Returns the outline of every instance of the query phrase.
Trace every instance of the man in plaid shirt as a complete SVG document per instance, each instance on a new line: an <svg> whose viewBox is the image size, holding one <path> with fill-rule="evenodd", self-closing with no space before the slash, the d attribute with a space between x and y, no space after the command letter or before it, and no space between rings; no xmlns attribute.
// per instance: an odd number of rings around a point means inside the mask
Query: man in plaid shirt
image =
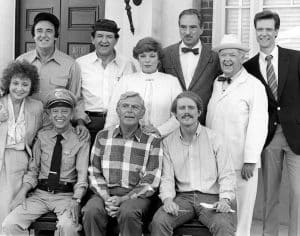
<svg viewBox="0 0 300 236"><path fill-rule="evenodd" d="M121 95L117 107L117 111L120 121L119 125L101 131L97 134L91 155L91 165L89 169L90 186L94 193L95 193L83 209L83 222L85 234L91 236L105 236L107 232L107 225L111 218L117 219L122 236L129 236L142 235L142 220L149 210L150 202L149 198L158 188L161 176L162 160L162 152L160 140L154 136L143 133L139 125L139 120L142 119L145 112L144 102L138 93L132 92L128 92Z"/></svg>

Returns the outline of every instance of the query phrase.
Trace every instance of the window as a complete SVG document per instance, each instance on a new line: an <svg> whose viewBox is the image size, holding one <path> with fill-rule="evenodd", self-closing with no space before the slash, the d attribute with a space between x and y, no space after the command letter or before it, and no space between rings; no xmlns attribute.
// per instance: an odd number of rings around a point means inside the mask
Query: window
<svg viewBox="0 0 300 236"><path fill-rule="evenodd" d="M279 33L277 40L278 44L284 47L300 50L300 0L214 0L213 25L213 37L212 42L213 46L219 43L224 34L236 34L241 39L242 43L250 47L250 56L253 56L258 50L258 46L255 37L255 31L253 23L254 15L258 12L264 10L270 10L278 13L281 19L281 23Z"/></svg>

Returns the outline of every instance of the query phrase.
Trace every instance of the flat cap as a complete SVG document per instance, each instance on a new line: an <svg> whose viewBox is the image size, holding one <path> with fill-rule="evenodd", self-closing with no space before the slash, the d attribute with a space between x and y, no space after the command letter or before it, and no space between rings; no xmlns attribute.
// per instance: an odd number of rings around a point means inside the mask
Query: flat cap
<svg viewBox="0 0 300 236"><path fill-rule="evenodd" d="M60 106L61 107L67 107L74 108L76 105L76 99L74 94L70 91L66 89L60 88L58 88L53 90L47 95L46 100L45 108L49 109L51 108Z"/></svg>
<svg viewBox="0 0 300 236"><path fill-rule="evenodd" d="M114 33L118 33L120 29L117 25L115 21L107 19L100 19L96 21L93 27L93 30L96 31L105 31Z"/></svg>

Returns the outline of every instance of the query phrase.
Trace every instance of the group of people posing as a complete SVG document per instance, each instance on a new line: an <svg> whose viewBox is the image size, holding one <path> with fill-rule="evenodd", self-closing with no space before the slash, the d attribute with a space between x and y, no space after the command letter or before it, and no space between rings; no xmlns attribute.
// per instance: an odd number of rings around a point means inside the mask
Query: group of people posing
<svg viewBox="0 0 300 236"><path fill-rule="evenodd" d="M280 19L277 13L266 10L255 14L254 23L259 50L258 54L246 61L247 49L235 35L225 35L218 46L212 49L201 43L200 37L203 31L203 21L201 13L195 9L186 9L179 14L178 24L181 41L163 49L158 41L150 37L139 40L133 50L133 57L139 62L139 70L131 60L120 56L115 48L120 30L114 20L100 19L95 22L91 35L94 51L75 60L57 49L55 43L59 36L59 20L51 13L38 13L34 19L31 32L37 48L20 56L5 69L1 81L2 95L0 99L0 233L6 235L26 235L32 222L47 212L53 211L57 216L57 234L74 236L83 231L87 236L112 235L112 224L117 224L120 234L124 236L142 236L145 219L152 219L148 227L152 236L172 235L175 228L194 218L202 222L213 235L222 236L230 235L249 236L257 190L258 168L262 167L264 190L263 221L263 235L277 236L279 227L279 194L283 162L286 161L290 187L290 207L289 236L300 236L300 188L296 181L300 178L300 52L280 47L275 42L280 26ZM152 198L159 196L161 204L153 216ZM82 200L89 188L93 194L83 204ZM237 225L233 218L236 213Z"/></svg>

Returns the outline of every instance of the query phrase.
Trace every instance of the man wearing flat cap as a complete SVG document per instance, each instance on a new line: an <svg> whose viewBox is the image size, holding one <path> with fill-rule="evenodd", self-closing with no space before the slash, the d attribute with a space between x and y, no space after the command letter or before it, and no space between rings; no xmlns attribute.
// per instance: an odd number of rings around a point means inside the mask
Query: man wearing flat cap
<svg viewBox="0 0 300 236"><path fill-rule="evenodd" d="M81 68L82 86L82 94L85 106L85 110L91 121L87 126L90 132L92 144L98 131L102 130L104 126L109 102L115 86L121 76L134 72L135 68L132 62L119 55L115 49L115 45L117 44L119 36L118 32L120 30L114 21L107 19L100 19L95 22L91 36L92 43L95 47L95 51L77 59L77 61Z"/></svg>
<svg viewBox="0 0 300 236"><path fill-rule="evenodd" d="M237 236L250 236L250 231L255 200L256 196L258 176L258 168L260 168L260 155L267 135L268 117L268 109L266 92L261 82L247 72L242 65L246 53L250 50L241 44L236 35L224 35L222 41L215 49L219 55L220 63L223 74L215 79L213 88L213 92L208 105L208 110L206 120L206 126L218 132L224 136L230 151L236 173L237 185L236 189L237 211Z"/></svg>
<svg viewBox="0 0 300 236"><path fill-rule="evenodd" d="M76 131L82 140L83 139L88 137L88 131L83 123L88 122L88 118L84 112L84 105L81 96L81 79L80 68L73 58L58 50L55 46L55 44L59 36L59 26L60 24L58 19L54 14L43 12L35 16L31 30L32 36L35 42L35 49L19 56L16 60L26 60L37 67L40 75L40 87L37 93L33 94L33 97L45 103L46 97L50 90L57 88L64 88L73 92L78 100L75 114L74 115L74 121L77 121ZM49 120L45 119L44 126L49 125Z"/></svg>
<svg viewBox="0 0 300 236"><path fill-rule="evenodd" d="M88 185L87 180L87 174L89 155L89 143L87 139L81 141L75 131L70 122L74 112L74 108L76 104L76 98L69 90L63 89L54 89L46 98L46 108L53 128L39 131L33 148L33 156L29 162L29 166L27 172L24 177L22 187L10 205L12 212L7 216L2 225L4 232L8 235L28 235L28 227L38 218L42 215L51 211L56 213L58 220L57 225L57 231L58 235L77 236L82 227L78 222L80 208L79 204L86 191ZM36 188L30 196L26 198L27 193L33 188Z"/></svg>

